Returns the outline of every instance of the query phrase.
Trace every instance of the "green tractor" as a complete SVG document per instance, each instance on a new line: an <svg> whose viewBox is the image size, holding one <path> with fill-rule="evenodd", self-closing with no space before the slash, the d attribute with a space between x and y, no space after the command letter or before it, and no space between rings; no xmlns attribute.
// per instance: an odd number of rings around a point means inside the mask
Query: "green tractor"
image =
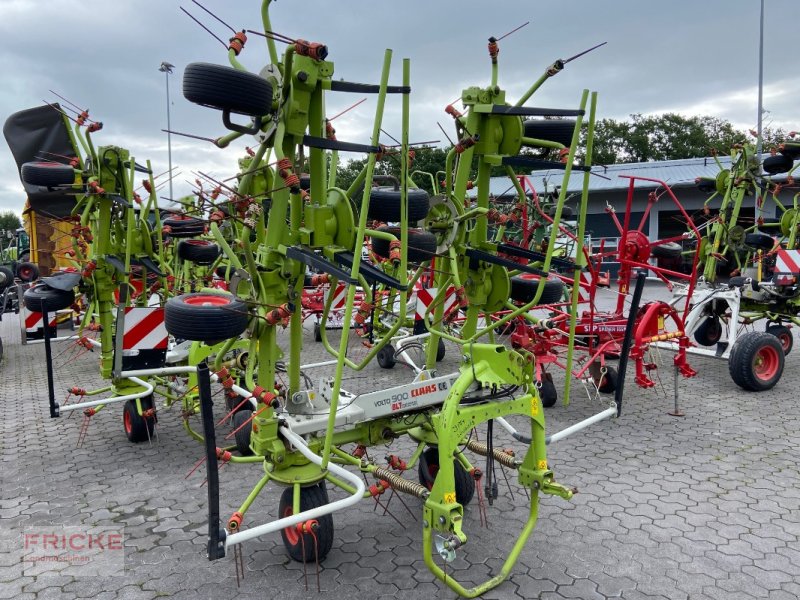
<svg viewBox="0 0 800 600"><path fill-rule="evenodd" d="M19 313L16 282L28 283L35 281L39 276L39 271L37 266L29 261L30 253L30 239L25 229L19 228L14 231L1 231L0 244L0 319L5 312Z"/></svg>

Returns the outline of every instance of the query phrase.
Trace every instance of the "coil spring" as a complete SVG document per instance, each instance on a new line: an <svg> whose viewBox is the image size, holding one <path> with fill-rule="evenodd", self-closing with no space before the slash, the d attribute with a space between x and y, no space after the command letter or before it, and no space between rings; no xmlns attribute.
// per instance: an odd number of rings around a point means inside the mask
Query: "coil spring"
<svg viewBox="0 0 800 600"><path fill-rule="evenodd" d="M408 480L382 467L377 467L373 473L376 478L388 482L394 490L412 495L421 499L425 499L430 495L430 491L422 485L416 482Z"/></svg>
<svg viewBox="0 0 800 600"><path fill-rule="evenodd" d="M499 449L493 449L493 458L500 464L509 468L515 469L519 467L519 464L514 456ZM485 456L488 454L488 448L485 443L471 440L467 444L467 448L478 455Z"/></svg>

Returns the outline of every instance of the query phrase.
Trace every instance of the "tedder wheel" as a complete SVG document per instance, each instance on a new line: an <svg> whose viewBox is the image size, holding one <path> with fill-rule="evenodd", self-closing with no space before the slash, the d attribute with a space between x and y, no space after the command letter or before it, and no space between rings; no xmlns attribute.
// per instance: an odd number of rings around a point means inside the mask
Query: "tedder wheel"
<svg viewBox="0 0 800 600"><path fill-rule="evenodd" d="M558 143L568 147L572 142L573 133L576 125L576 121L572 120L553 119L543 120L531 120L524 121L524 133L525 137L540 139Z"/></svg>
<svg viewBox="0 0 800 600"><path fill-rule="evenodd" d="M471 475L455 457L454 460L454 474L456 501L463 506L467 505L473 497L475 490L475 480ZM428 447L421 456L418 467L419 482L430 490L434 484L436 476L439 470L439 457L438 448L434 447Z"/></svg>
<svg viewBox="0 0 800 600"><path fill-rule="evenodd" d="M384 222L399 222L401 218L401 191L389 186L371 188L368 216L372 219ZM425 218L430 210L429 197L426 191L418 188L408 188L408 223L412 225Z"/></svg>
<svg viewBox="0 0 800 600"><path fill-rule="evenodd" d="M190 63L185 69L183 79L183 95L188 101L201 105L248 116L262 116L270 113L272 104L273 92L270 82L258 75L225 66L206 63Z"/></svg>
<svg viewBox="0 0 800 600"><path fill-rule="evenodd" d="M0 266L0 291L5 290L8 286L12 285L14 281L14 277L13 272L9 268L4 266Z"/></svg>
<svg viewBox="0 0 800 600"><path fill-rule="evenodd" d="M70 307L75 302L75 295L73 290L64 291L52 288L43 283L35 285L24 292L23 301L26 309L35 312L42 312L42 302L44 301L46 310L50 313Z"/></svg>
<svg viewBox="0 0 800 600"><path fill-rule="evenodd" d="M22 180L29 184L44 187L50 187L72 185L75 181L75 171L71 166L58 163L46 162L28 162L23 164L20 171Z"/></svg>
<svg viewBox="0 0 800 600"><path fill-rule="evenodd" d="M573 215L573 208L567 205L562 206L561 219L570 219ZM557 210L557 204L552 204L547 210L547 214L551 217L555 217Z"/></svg>
<svg viewBox="0 0 800 600"><path fill-rule="evenodd" d="M177 250L178 256L182 259L201 265L210 265L220 254L220 249L217 244L207 240L195 239L183 240L178 244Z"/></svg>
<svg viewBox="0 0 800 600"><path fill-rule="evenodd" d="M682 252L682 248L681 245L675 242L667 242L662 244L656 245L651 248L651 253L653 257L670 258L674 258L680 256Z"/></svg>
<svg viewBox="0 0 800 600"><path fill-rule="evenodd" d="M437 246L436 235L420 229L408 229L408 238L407 257L409 262L418 263L431 260L435 254ZM375 254L383 258L389 258L390 254L390 242L379 238L372 238L372 249ZM395 227L383 226L377 230L389 233L400 239L400 227Z"/></svg>
<svg viewBox="0 0 800 600"><path fill-rule="evenodd" d="M548 408L552 407L556 404L558 397L557 390L552 380L552 376L548 373L544 373L541 382L541 386L539 389L539 393L543 407Z"/></svg>
<svg viewBox="0 0 800 600"><path fill-rule="evenodd" d="M722 325L720 319L712 315L708 315L695 330L694 335L695 341L702 346L711 346L715 344L720 340L722 333Z"/></svg>
<svg viewBox="0 0 800 600"><path fill-rule="evenodd" d="M534 274L522 273L511 278L511 298L517 302L527 303L533 300L534 296L539 285L540 277ZM556 278L545 280L543 291L539 300L539 304L551 304L559 302L563 299L564 286L561 280Z"/></svg>
<svg viewBox="0 0 800 600"><path fill-rule="evenodd" d="M791 351L793 347L793 337L791 329L783 325L771 325L766 329L766 333L770 334L776 337L780 342L784 352L784 356L787 356Z"/></svg>
<svg viewBox="0 0 800 600"><path fill-rule="evenodd" d="M294 560L300 562L312 562L316 559L323 560L330 550L333 542L334 530L332 515L328 514L317 518L318 526L314 534L308 533L301 534L295 526L285 528L280 533L288 554ZM326 505L329 502L324 481L314 485L300 488L300 508L302 512ZM293 487L287 487L281 495L279 503L279 514L280 518L293 515Z"/></svg>
<svg viewBox="0 0 800 600"><path fill-rule="evenodd" d="M249 317L246 304L230 294L219 292L196 292L173 297L168 300L165 309L165 324L168 332L175 337L180 339L213 343L239 336L247 328Z"/></svg>
<svg viewBox="0 0 800 600"><path fill-rule="evenodd" d="M616 369L612 367L607 367L605 375L603 375L598 383L598 391L601 393L607 393L609 394L615 392L618 382L618 373Z"/></svg>
<svg viewBox="0 0 800 600"><path fill-rule="evenodd" d="M186 238L201 235L205 232L205 223L201 220L193 216L181 214L175 214L164 219L162 223L165 227L169 227L169 231L168 235L173 238Z"/></svg>
<svg viewBox="0 0 800 600"><path fill-rule="evenodd" d="M322 339L321 326L319 323L315 323L313 333L315 342L322 342Z"/></svg>
<svg viewBox="0 0 800 600"><path fill-rule="evenodd" d="M771 236L767 234L759 232L754 232L745 234L744 244L749 247L757 249L761 249L767 251L772 250L775 244L775 239Z"/></svg>
<svg viewBox="0 0 800 600"><path fill-rule="evenodd" d="M137 443L143 442L152 439L157 419L155 414L149 417L143 416L138 413L135 400L127 400L123 409L123 426L127 437L130 442ZM141 399L142 410L144 411L153 408L153 401L151 395Z"/></svg>
<svg viewBox="0 0 800 600"><path fill-rule="evenodd" d="M239 452L242 456L248 456L252 454L250 447L250 441L252 429L251 423L245 424L246 421L252 417L252 410L244 408L233 414L233 428L236 433L234 434L237 448Z"/></svg>
<svg viewBox="0 0 800 600"><path fill-rule="evenodd" d="M743 389L750 391L763 391L771 389L780 379L783 371L785 359L781 342L775 336L765 332L748 332L741 336L732 349L729 359L729 370L732 380Z"/></svg>
<svg viewBox="0 0 800 600"><path fill-rule="evenodd" d="M763 168L765 172L772 175L784 173L790 170L793 166L794 162L792 158L784 154L775 154L777 155L767 157L763 162Z"/></svg>
<svg viewBox="0 0 800 600"><path fill-rule="evenodd" d="M444 341L442 338L439 338L437 348L436 361L441 362L445 357L446 353L446 349Z"/></svg>
<svg viewBox="0 0 800 600"><path fill-rule="evenodd" d="M30 283L39 278L39 270L37 266L30 262L18 263L17 270L17 276L23 283Z"/></svg>
<svg viewBox="0 0 800 600"><path fill-rule="evenodd" d="M378 351L376 358L380 367L386 369L390 369L394 367L396 363L395 354L394 348L390 345L385 346Z"/></svg>

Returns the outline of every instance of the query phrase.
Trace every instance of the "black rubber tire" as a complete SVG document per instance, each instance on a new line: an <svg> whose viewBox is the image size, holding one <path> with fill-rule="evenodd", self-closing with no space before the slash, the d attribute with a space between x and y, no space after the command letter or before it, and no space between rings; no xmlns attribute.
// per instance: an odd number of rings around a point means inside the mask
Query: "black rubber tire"
<svg viewBox="0 0 800 600"><path fill-rule="evenodd" d="M779 145L780 153L794 160L800 158L800 143L795 140L786 140L785 142Z"/></svg>
<svg viewBox="0 0 800 600"><path fill-rule="evenodd" d="M371 188L368 216L373 219L384 222L399 222L401 218L401 191L391 186ZM430 209L428 192L418 188L408 188L408 224L413 225L427 216Z"/></svg>
<svg viewBox="0 0 800 600"><path fill-rule="evenodd" d="M322 339L321 326L319 323L315 323L314 325L313 334L315 343L316 342L322 342Z"/></svg>
<svg viewBox="0 0 800 600"><path fill-rule="evenodd" d="M558 392L552 380L552 376L548 373L545 373L542 378L541 382L541 386L539 389L539 395L544 408L551 408L557 403L558 397Z"/></svg>
<svg viewBox="0 0 800 600"><path fill-rule="evenodd" d="M201 220L193 216L181 214L177 214L166 218L162 222L163 225L170 228L169 236L173 238L186 238L199 236L205 233L205 223Z"/></svg>
<svg viewBox="0 0 800 600"><path fill-rule="evenodd" d="M740 337L734 345L729 358L729 372L733 381L745 390L757 392L768 390L775 386L780 379L784 368L785 358L781 343L775 336L765 332L747 332ZM774 361L774 372L769 368L766 373L758 373L762 366L760 360Z"/></svg>
<svg viewBox="0 0 800 600"><path fill-rule="evenodd" d="M474 496L476 482L472 476L461 464L455 457L454 460L454 477L456 501L463 506L467 506ZM439 469L439 459L438 448L434 447L429 447L423 453L420 458L418 465L418 475L420 483L430 490L433 486L435 481L436 475Z"/></svg>
<svg viewBox="0 0 800 600"><path fill-rule="evenodd" d="M46 303L46 311L50 313L68 308L75 302L75 294L73 290L64 291L51 288L44 283L40 283L33 286L24 292L23 297L23 301L26 309L35 312L42 312L42 301Z"/></svg>
<svg viewBox="0 0 800 600"><path fill-rule="evenodd" d="M419 229L408 229L408 237L407 258L409 262L418 263L429 261L434 257L437 246L436 236L426 231ZM383 258L389 258L390 252L390 242L386 240L378 238L372 238L372 249L375 254ZM378 231L389 233L400 239L400 227L381 226Z"/></svg>
<svg viewBox="0 0 800 600"><path fill-rule="evenodd" d="M311 176L307 173L301 173L299 176L301 190L308 191L310 190Z"/></svg>
<svg viewBox="0 0 800 600"><path fill-rule="evenodd" d="M775 239L771 236L767 234L759 232L754 232L745 234L744 244L749 247L757 249L761 249L767 251L772 250L775 244Z"/></svg>
<svg viewBox="0 0 800 600"><path fill-rule="evenodd" d="M658 258L675 258L681 256L683 250L680 244L676 242L669 242L657 245L651 247L651 256Z"/></svg>
<svg viewBox="0 0 800 600"><path fill-rule="evenodd" d="M741 276L735 276L729 278L728 283L728 288L738 287L742 287L747 284L748 278Z"/></svg>
<svg viewBox="0 0 800 600"><path fill-rule="evenodd" d="M391 345L387 345L379 350L376 356L377 361L380 367L384 369L390 369L394 367L396 363L396 360L394 355L395 351Z"/></svg>
<svg viewBox="0 0 800 600"><path fill-rule="evenodd" d="M562 207L561 219L567 219L573 216L573 211L572 207L566 205ZM557 206L552 204L547 210L547 214L551 217L555 217Z"/></svg>
<svg viewBox="0 0 800 600"><path fill-rule="evenodd" d="M708 347L717 344L721 338L722 332L722 325L720 319L715 316L708 315L696 329L694 333L694 339L699 345Z"/></svg>
<svg viewBox="0 0 800 600"><path fill-rule="evenodd" d="M17 265L16 275L23 283L31 283L39 278L40 274L38 266L30 262L22 262Z"/></svg>
<svg viewBox="0 0 800 600"><path fill-rule="evenodd" d="M246 304L230 294L219 292L196 292L173 297L168 300L165 307L165 323L167 331L175 337L180 339L213 343L239 336L247 328L249 317Z"/></svg>
<svg viewBox="0 0 800 600"><path fill-rule="evenodd" d="M0 266L0 292L4 291L8 287L14 283L14 275L11 269L5 266Z"/></svg>
<svg viewBox="0 0 800 600"><path fill-rule="evenodd" d="M135 400L127 400L123 408L123 429L129 441L133 443L139 443L152 440L158 416L144 417L138 414ZM142 409L146 410L153 407L152 395L141 399Z"/></svg>
<svg viewBox="0 0 800 600"><path fill-rule="evenodd" d="M608 394L613 393L616 391L618 383L618 371L613 367L608 367L605 374L598 383L598 391L601 393Z"/></svg>
<svg viewBox="0 0 800 600"><path fill-rule="evenodd" d="M270 82L256 74L239 70L226 66L207 63L192 63L186 66L183 77L183 94L186 99L196 104L234 113L250 116L262 116L271 113L273 91Z"/></svg>
<svg viewBox="0 0 800 600"><path fill-rule="evenodd" d="M75 171L71 166L58 163L44 162L27 162L22 165L20 171L22 180L26 183L37 186L48 187L66 186L71 185L75 182L76 176Z"/></svg>
<svg viewBox="0 0 800 600"><path fill-rule="evenodd" d="M245 425L243 424L252 417L253 411L246 408L243 408L234 413L232 420L233 428L236 432L234 435L236 443L237 449L242 456L248 456L252 455L252 451L250 447L250 441L252 430L252 422Z"/></svg>
<svg viewBox="0 0 800 600"><path fill-rule="evenodd" d="M511 278L511 291L510 295L513 300L523 303L528 303L533 299L540 281L540 276L524 273ZM539 300L539 304L551 304L559 302L563 299L564 285L560 279L554 278L545 280L542 294Z"/></svg>
<svg viewBox="0 0 800 600"><path fill-rule="evenodd" d="M207 240L195 239L187 239L180 241L177 247L177 253L180 258L194 263L200 265L209 265L214 262L221 252L220 248L217 244Z"/></svg>
<svg viewBox="0 0 800 600"><path fill-rule="evenodd" d="M778 324L776 325L771 325L767 327L766 332L767 333L776 337L781 343L784 352L784 356L788 356L793 348L793 334L791 328Z"/></svg>
<svg viewBox="0 0 800 600"><path fill-rule="evenodd" d="M445 358L446 352L446 347L443 339L439 337L437 348L436 362L441 362Z"/></svg>
<svg viewBox="0 0 800 600"><path fill-rule="evenodd" d="M297 562L313 562L317 560L322 561L328 554L332 546L334 534L334 528L332 514L317 517L318 527L315 533L317 542L315 551L314 537L310 534L299 534L293 527L291 532L287 533L286 529L281 530L281 536L288 555ZM328 497L324 482L300 489L300 508L301 512L313 509L328 504ZM293 487L286 487L281 495L279 503L279 518L293 515Z"/></svg>
<svg viewBox="0 0 800 600"><path fill-rule="evenodd" d="M697 188L700 192L705 193L711 194L716 192L716 179L700 177L695 179L695 183Z"/></svg>
<svg viewBox="0 0 800 600"><path fill-rule="evenodd" d="M574 130L576 125L576 121L564 119L549 119L535 120L532 119L524 121L524 136L528 137L556 142L568 147L571 145Z"/></svg>
<svg viewBox="0 0 800 600"><path fill-rule="evenodd" d="M763 162L763 170L767 173L771 175L779 174L787 172L794 166L794 160L790 157L784 154L777 154L767 157Z"/></svg>

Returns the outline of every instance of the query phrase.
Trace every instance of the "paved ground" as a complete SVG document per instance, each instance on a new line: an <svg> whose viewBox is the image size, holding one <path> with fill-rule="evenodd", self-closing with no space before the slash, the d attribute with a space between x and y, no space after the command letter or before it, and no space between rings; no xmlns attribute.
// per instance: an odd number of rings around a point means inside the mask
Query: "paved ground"
<svg viewBox="0 0 800 600"><path fill-rule="evenodd" d="M730 380L725 363L692 358L701 376L679 383L685 418L669 417L673 389L669 354L662 354L661 385L643 392L628 381L623 418L601 423L550 448L550 459L558 479L581 490L571 502L546 497L542 502L538 527L509 579L486 598L753 599L789 600L800 596L800 414L797 403L800 386L795 379L799 351L787 358L786 374L775 390L760 394L742 393ZM231 557L210 564L205 557L206 490L200 473L184 478L202 451L182 430L179 415L161 412L157 442L135 446L125 441L118 407L94 416L84 445L75 448L82 416L50 420L47 410L43 346L20 346L16 318L11 314L0 323L5 349L0 390L0 598L79 598L110 599L274 597L289 598L453 598L454 594L434 579L421 561L420 501L405 499L410 513L395 499L389 507L402 526L368 501L335 516L336 539L320 574L322 594L304 591L303 565L288 560L277 534L244 545L246 577L238 589ZM125 526L125 571L114 577L24 576L20 560L23 529L39 525ZM489 529L479 527L477 505L467 507L465 529L471 541L451 568L464 583L478 583L499 567L523 522L526 499L512 479L510 487L500 477L500 498L488 509ZM260 466L227 466L221 473L223 517L234 511L258 477ZM578 383L570 406L548 409L548 428L552 432L602 409L602 401L588 398ZM97 386L95 355L90 354L57 368L58 396L71 385ZM408 377L408 370L383 371L372 365L347 384L358 392ZM250 513L246 525L275 516L279 490L266 490ZM309 333L306 345L310 361L320 355ZM61 345L55 363L66 363L72 350ZM410 446L400 441L389 450L402 454ZM308 583L315 590L313 564ZM384 448L372 450L380 458Z"/></svg>

